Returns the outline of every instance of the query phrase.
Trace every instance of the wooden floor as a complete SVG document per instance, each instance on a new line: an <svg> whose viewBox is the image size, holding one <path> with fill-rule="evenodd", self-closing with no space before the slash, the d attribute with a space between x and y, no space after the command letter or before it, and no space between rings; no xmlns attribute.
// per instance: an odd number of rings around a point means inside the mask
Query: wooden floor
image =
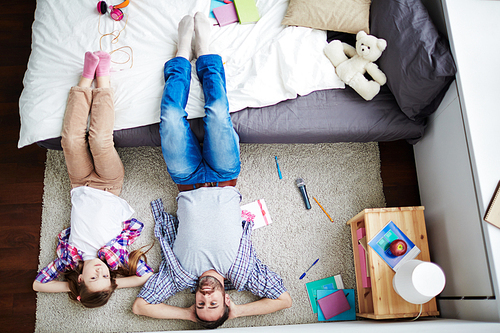
<svg viewBox="0 0 500 333"><path fill-rule="evenodd" d="M18 100L22 90L22 81L30 52L31 38L31 27L35 5L35 0L13 1L0 0L0 161L0 223L2 231L0 235L0 275L3 280L0 284L0 332L33 332L35 325L36 295L30 287L37 272L40 227L41 221L45 150L35 145L17 149L17 144L20 126ZM412 147L403 141L380 144L384 190L388 206L412 206L420 204Z"/></svg>

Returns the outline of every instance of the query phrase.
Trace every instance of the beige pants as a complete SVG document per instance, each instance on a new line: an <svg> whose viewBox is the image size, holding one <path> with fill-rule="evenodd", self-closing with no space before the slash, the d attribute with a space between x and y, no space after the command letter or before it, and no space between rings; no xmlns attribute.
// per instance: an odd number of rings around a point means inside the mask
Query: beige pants
<svg viewBox="0 0 500 333"><path fill-rule="evenodd" d="M124 177L124 169L120 158L114 146L113 137L114 115L113 92L111 88L82 88L77 86L71 88L64 118L61 143L63 150L71 184L73 188L81 186L88 186L118 195L121 191ZM89 113L90 117L89 129L87 135L87 128Z"/></svg>

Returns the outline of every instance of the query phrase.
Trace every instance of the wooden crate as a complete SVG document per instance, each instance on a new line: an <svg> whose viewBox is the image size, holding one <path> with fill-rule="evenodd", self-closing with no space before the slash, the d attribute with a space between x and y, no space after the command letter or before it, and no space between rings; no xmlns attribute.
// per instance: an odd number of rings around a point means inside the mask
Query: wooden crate
<svg viewBox="0 0 500 333"><path fill-rule="evenodd" d="M372 248L368 246L368 264L371 283L371 288L362 288L361 273L356 230L364 227L366 232L366 239L371 240L388 222L393 221L422 252L415 258L424 261L430 261L429 249L424 217L424 206L417 207L377 208L363 210L346 223L351 226L351 230L356 276L359 311L356 316L373 319L413 318L419 315L420 305L408 303L394 291L392 281L395 273L387 264ZM439 316L435 298L422 305L422 316Z"/></svg>

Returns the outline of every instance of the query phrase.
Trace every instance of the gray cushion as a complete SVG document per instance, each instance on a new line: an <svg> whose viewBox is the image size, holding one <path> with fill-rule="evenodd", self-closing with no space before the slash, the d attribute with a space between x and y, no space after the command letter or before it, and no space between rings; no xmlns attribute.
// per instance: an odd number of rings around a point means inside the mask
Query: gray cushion
<svg viewBox="0 0 500 333"><path fill-rule="evenodd" d="M387 75L387 84L403 112L412 120L426 117L436 110L450 84L454 79L456 69L447 40L440 36L436 28L432 22L426 9L420 0L373 0L371 6L370 22L371 32L376 37L385 39L388 45L378 62L379 67Z"/></svg>

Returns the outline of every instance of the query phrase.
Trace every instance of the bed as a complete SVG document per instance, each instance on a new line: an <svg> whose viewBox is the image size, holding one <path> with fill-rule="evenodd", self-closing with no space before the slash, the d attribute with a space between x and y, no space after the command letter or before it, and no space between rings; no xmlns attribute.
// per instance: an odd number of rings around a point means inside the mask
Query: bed
<svg viewBox="0 0 500 333"><path fill-rule="evenodd" d="M358 1L336 0L255 0L261 17L256 24L233 24L223 27L213 26L211 50L222 55L226 70L228 96L233 124L243 143L296 143L392 141L403 139L415 144L423 135L427 117L436 110L454 77L456 70L447 40L439 34L421 0L362 0ZM115 93L115 146L160 146L158 126L163 85L163 63L175 55L177 23L185 15L201 11L209 14L216 0L169 1L135 0L123 9L126 17L119 23L98 14L93 0L80 1L69 6L64 1L38 0L33 27L32 51L23 83L24 87L20 100L21 129L18 147L34 144L50 149L60 149L60 134L69 87L76 83L83 67L83 53L88 50L102 49L108 52L114 51L111 80ZM367 101L341 82L322 50L330 40L339 39L353 45L355 32L363 30L387 41L388 46L377 63L389 80L373 100ZM203 136L203 99L200 86L194 73L187 110L192 129L201 140ZM115 34L101 37L110 31Z"/></svg>

